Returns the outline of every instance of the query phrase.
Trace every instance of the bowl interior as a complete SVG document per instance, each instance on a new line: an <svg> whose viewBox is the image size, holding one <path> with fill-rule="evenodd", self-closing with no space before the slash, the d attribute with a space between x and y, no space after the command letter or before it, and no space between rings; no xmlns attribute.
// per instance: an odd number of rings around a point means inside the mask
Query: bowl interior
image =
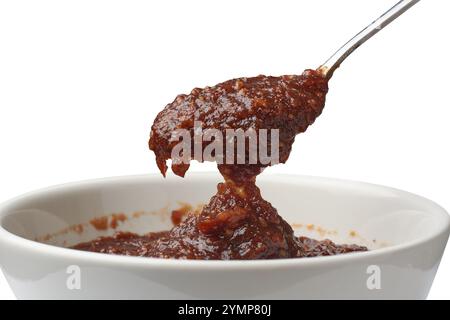
<svg viewBox="0 0 450 320"><path fill-rule="evenodd" d="M172 177L165 179L157 175L112 178L87 182L75 183L34 192L11 201L1 209L0 225L8 231L24 238L59 246L69 246L120 230L142 233L169 229L172 225L170 218L170 211L186 203L196 206L207 202L215 192L216 184L222 180L215 174L196 174L190 173L186 179ZM448 217L442 209L430 201L408 193L388 188L362 183L310 177L267 175L259 178L258 182L264 197L276 207L278 211L293 227L297 234L320 239L328 238L338 243L353 243L367 246L372 249L403 244L433 235L444 225L448 224Z"/></svg>

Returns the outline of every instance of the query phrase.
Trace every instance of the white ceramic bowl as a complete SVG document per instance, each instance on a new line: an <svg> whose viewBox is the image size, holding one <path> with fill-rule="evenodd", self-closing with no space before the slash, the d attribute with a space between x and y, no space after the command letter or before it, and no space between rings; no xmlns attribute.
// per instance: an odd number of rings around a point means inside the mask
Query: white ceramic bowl
<svg viewBox="0 0 450 320"><path fill-rule="evenodd" d="M164 179L158 175L121 177L68 184L30 193L10 201L0 207L0 265L17 298L88 299L92 298L183 299L274 299L350 298L365 299L426 298L435 275L449 235L450 218L443 209L429 200L399 190L363 183L311 177L263 175L258 179L264 197L270 201L284 218L293 224L297 233L318 238L329 238L338 242L365 244L371 248L369 252L327 257L256 261L184 261L118 256L78 251L60 247L88 240L99 235L111 234L114 230L98 231L88 223L93 218L114 213L123 213L129 217L116 229L146 232L170 228L169 210L184 202L197 204L206 202L215 191L215 185L220 179L216 174L188 174L186 180L174 177Z"/></svg>

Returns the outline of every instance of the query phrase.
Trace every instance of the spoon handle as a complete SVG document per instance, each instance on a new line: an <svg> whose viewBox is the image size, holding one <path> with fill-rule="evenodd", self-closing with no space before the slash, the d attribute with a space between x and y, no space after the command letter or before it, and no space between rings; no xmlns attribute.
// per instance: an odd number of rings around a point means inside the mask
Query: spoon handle
<svg viewBox="0 0 450 320"><path fill-rule="evenodd" d="M323 75L329 79L333 74L333 73L348 56L362 44L410 8L420 0L401 0L395 5L357 34L340 48L322 65L318 69Z"/></svg>

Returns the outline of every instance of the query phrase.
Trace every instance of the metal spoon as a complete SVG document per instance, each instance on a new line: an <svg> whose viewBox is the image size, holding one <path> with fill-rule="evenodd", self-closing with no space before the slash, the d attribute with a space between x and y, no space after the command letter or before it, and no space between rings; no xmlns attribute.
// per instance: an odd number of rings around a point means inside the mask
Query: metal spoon
<svg viewBox="0 0 450 320"><path fill-rule="evenodd" d="M318 69L326 78L330 79L334 72L347 57L362 44L410 8L421 0L401 0L377 19L357 34L340 48L324 63Z"/></svg>

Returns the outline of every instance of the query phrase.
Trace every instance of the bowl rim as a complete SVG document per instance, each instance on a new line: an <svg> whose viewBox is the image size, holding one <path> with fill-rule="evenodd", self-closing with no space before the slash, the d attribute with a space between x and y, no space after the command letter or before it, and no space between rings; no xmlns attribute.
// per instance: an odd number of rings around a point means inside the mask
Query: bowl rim
<svg viewBox="0 0 450 320"><path fill-rule="evenodd" d="M45 253L46 257L63 258L72 261L77 260L81 263L107 264L111 267L131 267L151 269L178 270L200 271L217 270L219 266L221 271L234 270L255 270L291 267L301 267L356 262L381 256L395 254L432 241L442 236L448 238L450 231L450 217L444 208L427 198L402 190L377 184L351 180L291 174L278 174L270 173L258 178L258 181L280 179L284 181L289 180L294 180L323 185L327 183L335 185L350 186L368 189L389 191L398 195L426 204L434 215L439 215L443 223L431 234L403 244L395 245L364 252L350 253L341 255L300 258L253 260L185 260L114 255L70 249L42 243L21 237L7 230L3 226L4 218L15 213L8 213L8 208L13 205L32 197L59 191L68 191L78 189L82 187L119 183L143 181L149 181L153 179L161 179L159 174L146 174L119 176L84 180L56 185L25 193L0 204L0 247L4 245L34 253ZM189 179L203 179L217 176L212 172L194 172L189 174ZM180 178L169 177L168 181Z"/></svg>

